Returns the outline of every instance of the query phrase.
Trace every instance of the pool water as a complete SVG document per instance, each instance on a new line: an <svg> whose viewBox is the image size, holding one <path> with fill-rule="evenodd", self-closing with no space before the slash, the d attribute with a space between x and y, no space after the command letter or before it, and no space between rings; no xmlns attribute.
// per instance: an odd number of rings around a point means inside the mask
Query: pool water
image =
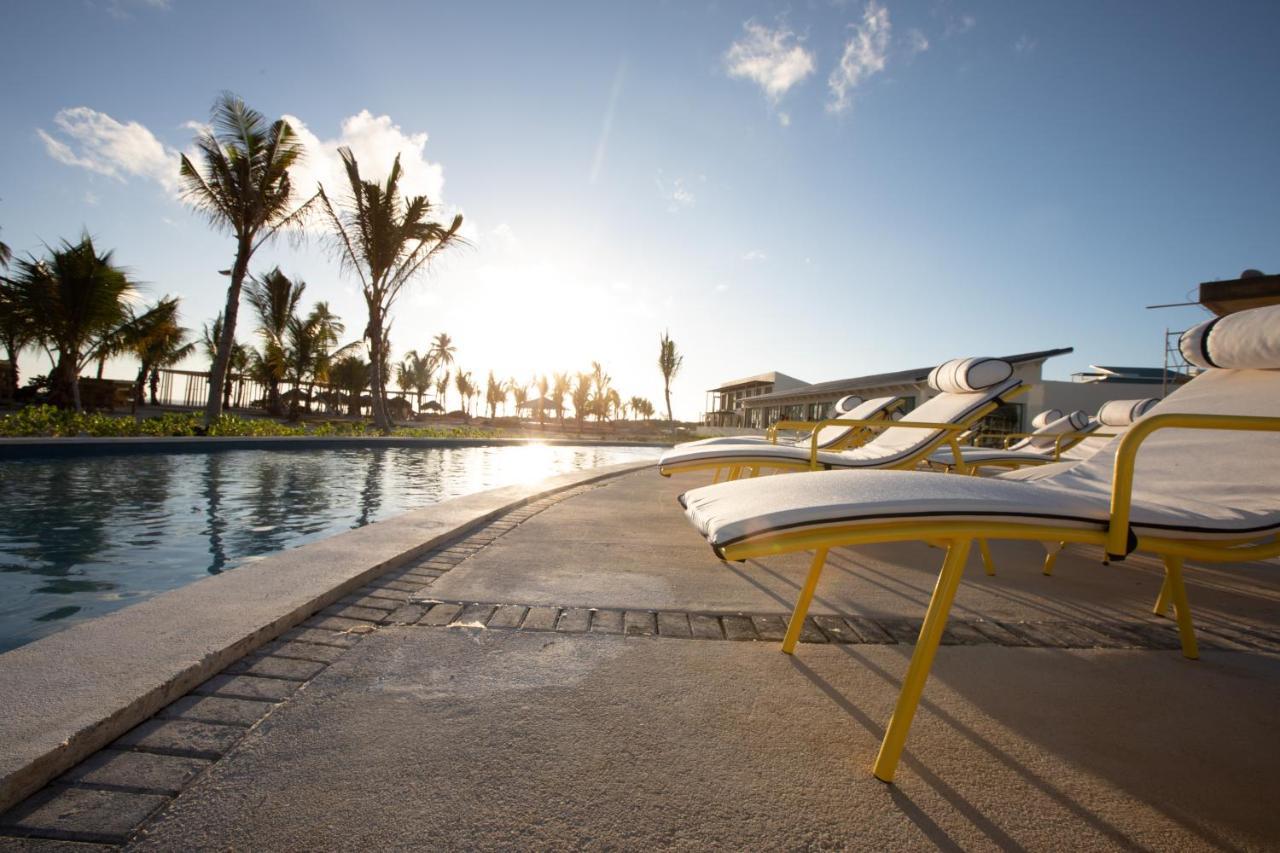
<svg viewBox="0 0 1280 853"><path fill-rule="evenodd" d="M93 618L206 576L227 571L263 556L437 502L499 486L535 481L555 474L657 457L659 449L648 447L528 446L330 449L326 450L242 450L199 453L160 453L0 461L0 651L11 649L84 619Z"/></svg>

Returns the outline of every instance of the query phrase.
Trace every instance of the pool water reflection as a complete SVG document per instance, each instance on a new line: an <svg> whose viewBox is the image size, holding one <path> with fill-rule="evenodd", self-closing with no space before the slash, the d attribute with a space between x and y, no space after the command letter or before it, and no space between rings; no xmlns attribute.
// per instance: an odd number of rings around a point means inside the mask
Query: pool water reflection
<svg viewBox="0 0 1280 853"><path fill-rule="evenodd" d="M434 448L369 448L326 450L253 450L174 454L149 454L0 462L0 652L84 619L95 617L197 579L225 571L268 554L447 499L503 485L531 482L559 473L658 456L658 449L643 447L529 446Z"/></svg>

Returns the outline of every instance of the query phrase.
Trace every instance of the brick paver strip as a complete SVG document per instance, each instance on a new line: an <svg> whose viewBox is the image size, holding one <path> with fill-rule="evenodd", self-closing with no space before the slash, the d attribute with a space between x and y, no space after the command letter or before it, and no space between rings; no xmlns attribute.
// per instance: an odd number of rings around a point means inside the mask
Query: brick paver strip
<svg viewBox="0 0 1280 853"><path fill-rule="evenodd" d="M602 609L596 611L592 620L591 633L618 634L623 633L624 619L624 614L622 610Z"/></svg>
<svg viewBox="0 0 1280 853"><path fill-rule="evenodd" d="M807 617L803 623L800 638L800 642L811 643L825 643L829 642L828 638L821 630L814 621L812 617Z"/></svg>
<svg viewBox="0 0 1280 853"><path fill-rule="evenodd" d="M302 642L284 642L276 641L262 648L264 652L273 656L325 663L332 663L347 650L339 647Z"/></svg>
<svg viewBox="0 0 1280 853"><path fill-rule="evenodd" d="M83 762L61 777L62 782L130 791L136 793L176 794L189 781L212 762L204 759L109 749L104 749Z"/></svg>
<svg viewBox="0 0 1280 853"><path fill-rule="evenodd" d="M753 641L759 639L750 617L743 615L724 615L721 619L725 635L729 640L746 641Z"/></svg>
<svg viewBox="0 0 1280 853"><path fill-rule="evenodd" d="M462 604L436 604L420 619L418 624L432 626L446 626L463 610Z"/></svg>
<svg viewBox="0 0 1280 853"><path fill-rule="evenodd" d="M290 658L270 656L244 658L223 670L227 674L242 674L268 678L275 678L303 682L312 678L326 667L326 663Z"/></svg>
<svg viewBox="0 0 1280 853"><path fill-rule="evenodd" d="M845 624L865 643L872 644L894 644L898 641L891 635L870 618L853 615L844 615Z"/></svg>
<svg viewBox="0 0 1280 853"><path fill-rule="evenodd" d="M391 580L389 581L379 581L374 584L377 588L384 590L391 590L409 593L417 590L422 584L409 583L401 581Z"/></svg>
<svg viewBox="0 0 1280 853"><path fill-rule="evenodd" d="M718 618L712 615L691 613L689 617L692 636L696 639L708 639L721 640L725 638Z"/></svg>
<svg viewBox="0 0 1280 853"><path fill-rule="evenodd" d="M271 701L280 701L288 697L300 686L298 682L275 679L260 678L251 676L219 675L207 680L192 692L198 695L212 695L235 698Z"/></svg>
<svg viewBox="0 0 1280 853"><path fill-rule="evenodd" d="M122 843L134 828L170 801L167 796L98 790L53 785L45 788L0 817L0 826L50 838L111 843Z"/></svg>
<svg viewBox="0 0 1280 853"><path fill-rule="evenodd" d="M540 631L551 631L555 629L559 614L559 608L542 606L531 606L522 625L525 630Z"/></svg>
<svg viewBox="0 0 1280 853"><path fill-rule="evenodd" d="M1031 642L1026 638L1009 630L998 622L986 620L975 620L969 624L977 631L991 638L993 642L1003 646L1030 646Z"/></svg>
<svg viewBox="0 0 1280 853"><path fill-rule="evenodd" d="M519 627L528 611L527 607L520 605L502 605L497 607L486 627L500 629L514 629Z"/></svg>
<svg viewBox="0 0 1280 853"><path fill-rule="evenodd" d="M832 642L843 643L854 643L858 641L857 635L846 625L841 617L829 615L814 615L813 620Z"/></svg>
<svg viewBox="0 0 1280 853"><path fill-rule="evenodd" d="M660 611L657 615L658 636L687 639L692 637L688 614L683 612Z"/></svg>
<svg viewBox="0 0 1280 853"><path fill-rule="evenodd" d="M402 625L416 624L424 616L428 609L428 605L414 602L409 602L388 615L387 622L391 624Z"/></svg>
<svg viewBox="0 0 1280 853"><path fill-rule="evenodd" d="M167 720L153 719L141 724L120 738L113 744L116 748L155 752L163 754L215 759L224 754L244 733L243 727L175 719Z"/></svg>
<svg viewBox="0 0 1280 853"><path fill-rule="evenodd" d="M589 629L592 611L585 608L570 608L563 610L555 626L556 632L569 633L584 633Z"/></svg>
<svg viewBox="0 0 1280 853"><path fill-rule="evenodd" d="M750 617L757 634L761 640L779 642L784 638L787 625L787 620L777 615L754 615Z"/></svg>
<svg viewBox="0 0 1280 853"><path fill-rule="evenodd" d="M337 604L321 611L322 615L339 617L376 623L380 622L386 618L387 612L380 608L371 608L348 604Z"/></svg>
<svg viewBox="0 0 1280 853"><path fill-rule="evenodd" d="M371 626L369 622L365 621L334 616L318 615L307 620L302 624L307 627L338 632L348 632L368 630Z"/></svg>
<svg viewBox="0 0 1280 853"><path fill-rule="evenodd" d="M245 699L236 699L217 696L205 696L189 695L180 698L159 712L158 719L182 719L247 727L253 725L275 706L274 702Z"/></svg>
<svg viewBox="0 0 1280 853"><path fill-rule="evenodd" d="M353 594L365 597L386 599L391 602L403 602L409 596L405 593L397 590L390 590L380 587L371 585L367 585L356 590Z"/></svg>
<svg viewBox="0 0 1280 853"><path fill-rule="evenodd" d="M904 618L881 618L876 620L877 624L885 631L894 638L896 642L904 644L914 644L920 632L921 624Z"/></svg>
<svg viewBox="0 0 1280 853"><path fill-rule="evenodd" d="M496 605L476 604L469 604L460 612L450 624L454 626L473 627L484 627L496 609Z"/></svg>
<svg viewBox="0 0 1280 853"><path fill-rule="evenodd" d="M941 642L946 645L982 645L991 644L992 640L962 620L952 620L946 625ZM823 625L824 631L827 626Z"/></svg>
<svg viewBox="0 0 1280 853"><path fill-rule="evenodd" d="M394 610L403 597L387 598L371 595L350 595L340 600L339 604L353 605L389 611Z"/></svg>
<svg viewBox="0 0 1280 853"><path fill-rule="evenodd" d="M629 610L624 613L624 636L654 636L657 632L657 625L654 613L646 610Z"/></svg>
<svg viewBox="0 0 1280 853"><path fill-rule="evenodd" d="M354 646L359 640L359 636L320 629L306 628L295 628L282 635L281 639L323 645L328 645L344 649Z"/></svg>

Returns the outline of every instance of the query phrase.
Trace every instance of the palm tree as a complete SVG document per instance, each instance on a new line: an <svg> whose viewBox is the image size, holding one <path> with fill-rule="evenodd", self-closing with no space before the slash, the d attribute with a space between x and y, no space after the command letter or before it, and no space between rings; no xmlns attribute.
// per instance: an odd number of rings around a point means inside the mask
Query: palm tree
<svg viewBox="0 0 1280 853"><path fill-rule="evenodd" d="M404 357L397 369L397 383L402 390L414 390L417 395L417 408L421 412L423 395L432 388L435 365L435 361L430 352L423 356L419 356L416 350L410 350Z"/></svg>
<svg viewBox="0 0 1280 853"><path fill-rule="evenodd" d="M239 386L243 386L243 376L249 365L250 360L248 348L243 344L233 340L231 354L223 383L223 408L230 408L233 382L233 377ZM222 336L223 316L220 312L211 325L205 324L202 331L201 349L211 363L210 376L212 376L212 366L217 358L217 349ZM237 392L237 406L241 395Z"/></svg>
<svg viewBox="0 0 1280 853"><path fill-rule="evenodd" d="M135 381L134 398L135 405L142 405L145 399L144 390L147 377L153 370L169 367L187 357L195 348L195 342L187 341L189 330L178 324L179 298L166 296L157 301L155 305L134 319L125 335L126 347L140 360L140 367ZM151 405L158 405L154 389L151 395Z"/></svg>
<svg viewBox="0 0 1280 853"><path fill-rule="evenodd" d="M53 250L47 260L30 259L17 262L18 275L13 282L22 311L34 323L34 339L58 356L51 377L51 401L58 405L73 405L77 411L82 410L78 381L80 371L104 351L117 346L123 331L130 320L128 302L137 291L124 270L113 265L113 252L98 254L89 236L85 234L77 245L64 240L60 249Z"/></svg>
<svg viewBox="0 0 1280 853"><path fill-rule="evenodd" d="M520 415L520 411L525 404L528 398L528 384L522 383L513 377L510 377L504 385L503 398L504 410L505 412L505 401L508 394L513 402L517 419Z"/></svg>
<svg viewBox="0 0 1280 853"><path fill-rule="evenodd" d="M572 390L571 397L575 412L575 419L577 423L577 432L581 436L584 418L592 401L593 378L591 374L579 373L577 377L577 382Z"/></svg>
<svg viewBox="0 0 1280 853"><path fill-rule="evenodd" d="M233 352L241 290L253 253L283 229L300 223L317 197L295 206L289 172L303 158L303 146L289 124L282 119L269 124L261 113L247 107L239 97L224 91L211 110L211 126L196 136L195 145L199 167L184 154L181 159L180 176L185 200L206 216L216 229L231 233L236 239L236 255L231 269L223 324L210 374L210 393L205 413L206 427L221 414L223 399L218 390L224 383Z"/></svg>
<svg viewBox="0 0 1280 853"><path fill-rule="evenodd" d="M35 326L33 318L29 316L15 282L0 276L0 341L3 345L10 367L8 378L9 387L0 392L0 397L13 397L18 391L18 355L35 341Z"/></svg>
<svg viewBox="0 0 1280 853"><path fill-rule="evenodd" d="M545 425L545 405L549 389L549 384L547 375L543 374L538 377L535 384L538 390L539 398L537 405L537 416L540 427Z"/></svg>
<svg viewBox="0 0 1280 853"><path fill-rule="evenodd" d="M258 372L268 389L266 409L270 415L279 416L283 414L279 384L286 379L289 359L287 335L291 324L296 320L296 309L306 286L304 281L291 281L277 266L261 278L251 277L245 290L247 298L258 317L258 332L264 343L257 357Z"/></svg>
<svg viewBox="0 0 1280 853"><path fill-rule="evenodd" d="M433 357L438 365L445 367L453 365L455 361L456 348L451 337L446 333L439 333L434 337L428 354Z"/></svg>
<svg viewBox="0 0 1280 853"><path fill-rule="evenodd" d="M569 374L565 372L558 372L554 374L550 399L557 414L561 429L563 429L564 415L564 401L570 390L571 382Z"/></svg>
<svg viewBox="0 0 1280 853"><path fill-rule="evenodd" d="M468 403L473 393L474 389L471 380L471 373L459 370L455 377L455 385L462 401L462 407L464 414L469 414L468 407Z"/></svg>
<svg viewBox="0 0 1280 853"><path fill-rule="evenodd" d="M598 422L606 418L608 414L608 408L609 394L611 390L611 377L604 372L600 362L592 361L592 377L595 390L593 395L591 408Z"/></svg>
<svg viewBox="0 0 1280 853"><path fill-rule="evenodd" d="M402 290L438 253L460 241L458 233L463 221L459 213L447 227L431 219L432 206L426 196L403 197L399 186L402 175L398 154L384 185L362 179L355 156L348 147L338 149L345 167L350 195L344 200L341 212L335 209L324 189L320 188L321 207L333 232L338 253L344 267L355 272L360 278L369 318L365 333L373 366L372 380L375 424L385 432L390 430L391 422L386 405L386 378L383 365L387 352L386 338L391 309Z"/></svg>
<svg viewBox="0 0 1280 853"><path fill-rule="evenodd" d="M450 372L446 369L436 381L435 387L441 412L448 412L445 405L446 393L449 386Z"/></svg>
<svg viewBox="0 0 1280 853"><path fill-rule="evenodd" d="M369 386L370 372L370 363L352 351L350 344L337 354L329 370L329 375L332 386L346 394L348 403L348 414L358 417L361 413L361 398L365 389Z"/></svg>
<svg viewBox="0 0 1280 853"><path fill-rule="evenodd" d="M645 398L637 396L630 397L630 407L633 413L646 419L647 420L653 413L653 404Z"/></svg>
<svg viewBox="0 0 1280 853"><path fill-rule="evenodd" d="M612 411L614 420L625 418L625 405L618 391L611 387L606 394L606 401L608 408Z"/></svg>
<svg viewBox="0 0 1280 853"><path fill-rule="evenodd" d="M670 388L671 383L677 375L683 363L683 355L679 354L675 343L670 337L668 332L664 332L660 340L660 355L658 364L664 380L664 392L668 416L668 421L674 430L674 422L672 414Z"/></svg>
<svg viewBox="0 0 1280 853"><path fill-rule="evenodd" d="M290 419L297 419L300 415L300 403L305 397L309 406L316 382L326 382L332 359L332 350L345 328L340 319L330 309L327 302L317 302L306 318L294 316L289 320L285 361L285 379L295 387L290 404ZM301 391L304 383L308 386L305 394Z"/></svg>

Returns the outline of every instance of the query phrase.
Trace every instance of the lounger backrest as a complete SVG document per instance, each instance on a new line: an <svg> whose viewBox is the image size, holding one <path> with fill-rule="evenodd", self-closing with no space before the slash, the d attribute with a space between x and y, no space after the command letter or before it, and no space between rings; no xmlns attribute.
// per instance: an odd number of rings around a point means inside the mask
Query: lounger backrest
<svg viewBox="0 0 1280 853"><path fill-rule="evenodd" d="M1064 413L1059 409L1054 408L1040 412L1031 420L1031 426L1033 431L1037 431L1054 422L1064 417Z"/></svg>
<svg viewBox="0 0 1280 853"><path fill-rule="evenodd" d="M940 392L904 417L908 422L965 423L983 407L1022 384L1012 376L1012 366L1000 359L957 359L939 366L929 376L929 385ZM861 447L849 452L861 460L877 460L889 464L900 459L904 460L934 446L947 437L946 432L924 428L894 426L883 431L874 439Z"/></svg>
<svg viewBox="0 0 1280 853"><path fill-rule="evenodd" d="M1068 433L1083 432L1091 429L1092 420L1084 411L1074 411L1039 426L1030 437L1011 445L1010 450L1041 452L1050 452L1054 450L1059 436Z"/></svg>
<svg viewBox="0 0 1280 853"><path fill-rule="evenodd" d="M1133 424L1149 413L1160 401L1155 398L1107 401L1100 407L1096 416L1091 420L1087 431L1099 430L1103 434L1086 438L1074 445L1065 449L1061 455L1062 459L1081 461L1090 458L1107 446Z"/></svg>
<svg viewBox="0 0 1280 853"><path fill-rule="evenodd" d="M872 419L883 413L885 409L897 402L901 398L896 396L886 396L860 402L835 418L839 420L850 420L855 421ZM859 426L845 427L833 425L820 430L818 436L818 445L820 449L829 448L846 439ZM843 398L847 400L852 398Z"/></svg>
<svg viewBox="0 0 1280 853"><path fill-rule="evenodd" d="M1135 501L1207 505L1257 521L1258 516L1272 517L1280 525L1280 433L1166 429L1152 434L1141 446L1136 459ZM1265 306L1218 318L1189 330L1182 338L1184 356L1206 370L1147 412L1146 418L1168 413L1195 413L1280 417L1280 306ZM1071 488L1095 488L1109 491L1119 439L1114 439L1096 455L1045 481Z"/></svg>

